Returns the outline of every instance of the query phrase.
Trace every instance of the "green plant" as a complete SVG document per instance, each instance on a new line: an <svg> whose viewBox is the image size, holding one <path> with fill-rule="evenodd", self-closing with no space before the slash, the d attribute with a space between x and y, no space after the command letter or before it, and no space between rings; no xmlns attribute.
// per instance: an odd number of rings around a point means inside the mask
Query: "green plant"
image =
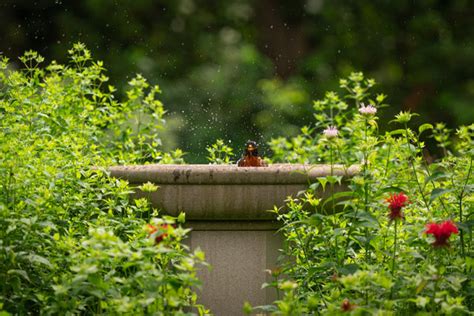
<svg viewBox="0 0 474 316"><path fill-rule="evenodd" d="M208 156L207 158L210 163L215 164L230 164L232 163L231 159L234 155L232 147L226 145L222 139L217 139L215 143L210 146L206 147L207 153L208 151Z"/></svg>
<svg viewBox="0 0 474 316"><path fill-rule="evenodd" d="M182 152L164 153L160 148L159 132L163 127L164 107L156 97L160 91L157 86L151 87L142 76L138 76L131 80L124 100L119 102L113 94L115 87L108 86L102 63L91 59L91 53L81 44L77 44L69 51L70 61L66 66L55 62L41 68L43 58L35 52L29 51L20 59L24 64L24 68L14 69L3 56L0 62L0 277L0 305L2 310L15 314L94 314L98 313L119 314L171 314L205 313L204 308L196 303L196 266L203 262L203 254L198 250L192 253L182 243L187 231L179 226L184 218L158 217L158 213L146 199L132 202L128 196L133 190L126 181L110 178L107 171L108 166L119 163L173 162L181 159ZM167 223L168 228L162 242L155 244L144 228L150 221L154 224ZM148 184L148 191L158 189Z"/></svg>
<svg viewBox="0 0 474 316"><path fill-rule="evenodd" d="M272 305L259 308L277 314L285 314L288 306L298 306L299 310L310 314L335 314L339 313L368 314L391 314L404 315L420 313L445 314L466 314L474 308L473 291L472 257L474 250L472 239L472 195L474 184L472 175L473 141L473 125L459 127L455 138L448 135L444 125L421 124L416 131L411 128L413 113L401 112L392 123L395 129L381 133L377 121L377 112L387 106L383 93L373 97L371 91L375 82L366 78L359 72L339 82L345 93L328 92L323 100L314 102L316 123L302 129L302 134L290 139L279 138L270 141L275 161L314 163L324 162L331 164L331 170L341 163L344 169L353 164L360 165L360 173L352 178L335 178L333 174L320 178L301 195L287 200L286 211L274 210L282 224L281 230L287 242L284 252L288 261L282 261L282 274L287 278L279 278L276 287L290 279L295 285L291 294L287 294L284 300L289 300L283 309L280 299ZM448 231L459 231L459 237L450 236L449 244L433 243L427 224L451 219L455 226ZM443 150L444 156L434 162L428 162L424 140L428 131L433 131L434 138ZM339 183L346 184L349 190L335 193L333 186ZM330 197L324 201L318 198L318 190L329 190Z"/></svg>

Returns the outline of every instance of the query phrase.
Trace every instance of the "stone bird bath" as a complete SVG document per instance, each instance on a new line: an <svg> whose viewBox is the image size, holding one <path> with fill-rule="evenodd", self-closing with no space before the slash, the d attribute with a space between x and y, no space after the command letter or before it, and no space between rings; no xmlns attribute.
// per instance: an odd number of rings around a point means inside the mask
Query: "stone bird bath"
<svg viewBox="0 0 474 316"><path fill-rule="evenodd" d="M150 195L137 191L133 197L150 197L153 206L160 209L162 213L176 216L182 211L186 213L186 226L192 228L188 242L191 248L199 247L206 253L206 261L212 266L211 270L203 269L198 273L203 284L199 300L216 315L243 315L242 306L245 301L249 301L253 306L269 304L277 298L275 288L261 289L262 283L272 281L265 270L274 268L279 254L278 249L282 248L283 240L276 232L279 226L274 213L267 212L275 207L282 207L286 199L305 189L318 178L330 175L330 165L308 165L276 164L265 167L240 167L224 165L158 165L118 166L110 168L111 176L127 180L132 185L138 186L149 181L159 186L158 190ZM350 177L358 172L356 165L346 169L334 165L333 174L341 176ZM319 195L324 198L329 193L327 189ZM335 192L346 189L340 186L335 186Z"/></svg>

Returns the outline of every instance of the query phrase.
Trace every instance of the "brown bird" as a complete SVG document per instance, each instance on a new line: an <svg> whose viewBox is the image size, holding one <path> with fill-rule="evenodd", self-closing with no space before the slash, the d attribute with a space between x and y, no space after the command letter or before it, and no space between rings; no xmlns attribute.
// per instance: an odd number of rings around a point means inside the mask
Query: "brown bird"
<svg viewBox="0 0 474 316"><path fill-rule="evenodd" d="M243 154L242 158L241 158L237 161L237 165L240 167L266 167L267 165L259 155L258 152L258 147L256 142L254 141L250 141L250 140L246 142L246 147Z"/></svg>

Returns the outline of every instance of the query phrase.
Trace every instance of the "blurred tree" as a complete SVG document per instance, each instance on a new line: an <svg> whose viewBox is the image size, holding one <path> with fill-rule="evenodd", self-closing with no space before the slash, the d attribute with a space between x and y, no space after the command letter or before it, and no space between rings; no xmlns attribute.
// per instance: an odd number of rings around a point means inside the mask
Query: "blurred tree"
<svg viewBox="0 0 474 316"><path fill-rule="evenodd" d="M311 100L336 87L337 79L355 70L362 71L379 82L393 107L388 116L403 108L423 113L421 120L446 121L450 126L474 121L474 80L472 63L474 55L474 28L472 22L474 3L468 0L375 1L309 0L230 0L226 1L178 0L53 1L45 0L3 0L0 4L0 51L10 57L19 56L24 50L35 49L49 59L65 60L65 51L76 41L83 41L108 68L112 83L120 86L137 71L164 89L163 100L170 111L169 124L173 137L167 137L169 146L177 145L190 153L187 161L205 162L206 146L221 138L235 143L238 149L249 138L265 143L272 137L295 134L299 127L311 121Z"/></svg>

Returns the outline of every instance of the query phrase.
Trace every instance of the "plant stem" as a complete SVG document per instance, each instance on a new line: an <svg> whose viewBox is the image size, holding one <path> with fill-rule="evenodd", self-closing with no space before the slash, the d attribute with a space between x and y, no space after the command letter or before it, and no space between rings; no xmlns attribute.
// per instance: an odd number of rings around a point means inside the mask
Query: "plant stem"
<svg viewBox="0 0 474 316"><path fill-rule="evenodd" d="M384 171L384 173L381 179L387 179L389 164L390 166L390 159L392 146L391 143L388 143L387 157L386 160ZM384 183L381 181L378 186L376 190L377 191L379 190Z"/></svg>
<svg viewBox="0 0 474 316"><path fill-rule="evenodd" d="M395 265L396 261L397 243L398 238L397 233L397 227L398 221L396 218L394 221L394 244L392 256L392 264L391 268L392 280L394 280L395 276ZM390 299L394 298L393 297L394 292L394 288L393 285L390 291Z"/></svg>
<svg viewBox="0 0 474 316"><path fill-rule="evenodd" d="M394 243L392 259L392 276L394 276L395 270L395 266L397 246L397 226L398 220L395 219L394 222Z"/></svg>
<svg viewBox="0 0 474 316"><path fill-rule="evenodd" d="M346 257L350 241L350 237L354 229L354 224L352 223L349 227L347 234L347 236L344 248L344 252L342 257L343 261L345 257ZM342 163L343 168L344 170L344 174L347 175L348 171L346 165L348 165L348 163L344 158L340 150L337 150L338 157ZM357 216L359 208L357 207L356 206L353 217L352 218L356 220ZM351 198L351 200L354 199L354 194Z"/></svg>
<svg viewBox="0 0 474 316"><path fill-rule="evenodd" d="M422 153L423 162L422 165L424 168L428 176L428 178L431 178L431 173L429 169L427 161L424 154ZM439 200L446 214L448 214L448 211L446 206L442 198L439 199ZM432 178L430 181L432 183L433 187L433 189L435 189L437 188L436 183ZM420 150L422 150L422 148L419 144L419 140L417 143L419 151ZM423 188L423 190L426 186L426 182Z"/></svg>
<svg viewBox="0 0 474 316"><path fill-rule="evenodd" d="M335 213L334 194L334 179L332 178L334 173L333 151L333 145L331 141L330 146L330 174L331 178L330 187L331 200L332 216L334 217L333 228L336 229L337 227L337 218ZM335 245L334 252L336 263L338 263L338 238L336 234L335 237Z"/></svg>
<svg viewBox="0 0 474 316"><path fill-rule="evenodd" d="M459 220L461 224L463 220L463 208L462 201L463 197L464 196L460 195L459 200ZM464 237L463 231L464 230L460 229L460 234L461 250L461 254L464 258L465 256Z"/></svg>
<svg viewBox="0 0 474 316"><path fill-rule="evenodd" d="M439 273L440 269L440 258L436 258L435 262L436 270L436 277L433 288L433 294L431 307L431 311L434 315L436 312L436 303L435 298L436 300L436 294L438 290L438 284L440 277ZM438 257L437 253L434 257Z"/></svg>
<svg viewBox="0 0 474 316"><path fill-rule="evenodd" d="M276 287L276 292L277 300L280 300L280 292L278 284L278 276L274 276Z"/></svg>
<svg viewBox="0 0 474 316"><path fill-rule="evenodd" d="M295 228L294 229L295 234L296 233L299 244L300 243L303 253L305 261L307 267L311 266L311 264L309 261L309 256L306 248L306 244L304 243L302 238L298 230L298 227L297 227Z"/></svg>
<svg viewBox="0 0 474 316"><path fill-rule="evenodd" d="M368 156L367 149L368 148L364 147L364 154L363 152L364 158L363 170L364 184L364 209L367 214L368 212L368 200L369 196L368 191L369 187L367 181ZM367 226L365 229L365 251L366 263L368 263L370 255L369 252L369 231ZM368 121L366 117L364 123L365 127L364 132L364 140L365 146L367 146L368 132Z"/></svg>
<svg viewBox="0 0 474 316"><path fill-rule="evenodd" d="M464 185L459 196L459 220L461 224L463 221L463 201L465 189L468 183L472 170L472 157L471 157L468 171L465 184ZM464 233L462 229L460 229L460 233L461 251L462 256L465 257L465 250L464 237Z"/></svg>
<svg viewBox="0 0 474 316"><path fill-rule="evenodd" d="M297 228L293 230L296 234L299 242L302 246L301 248L303 252L304 258L306 262L306 266L308 266L303 268L307 271L308 271L308 268L306 268L311 266L311 264L309 261L309 257L307 251L306 246L303 241L300 234L299 233ZM327 309L327 304L325 298L324 300L323 294L320 287L318 285L317 287L322 299L324 304L326 307ZM304 284L306 285L308 281L307 277L306 279L305 277Z"/></svg>
<svg viewBox="0 0 474 316"><path fill-rule="evenodd" d="M407 146L408 149L410 153L411 159L409 159L413 172L414 176L419 192L426 207L429 212L430 208L422 189L418 177L416 170L415 164L414 163L415 157L412 156L410 147L410 143L408 135L408 128L406 122L405 125L405 135Z"/></svg>

